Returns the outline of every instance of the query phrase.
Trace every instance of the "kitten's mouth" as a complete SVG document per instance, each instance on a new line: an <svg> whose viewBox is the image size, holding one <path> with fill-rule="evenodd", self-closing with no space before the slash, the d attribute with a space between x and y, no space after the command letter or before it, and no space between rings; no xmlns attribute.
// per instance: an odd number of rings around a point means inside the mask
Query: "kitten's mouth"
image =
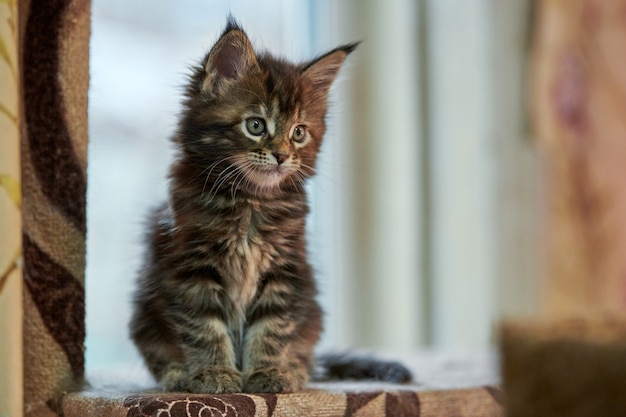
<svg viewBox="0 0 626 417"><path fill-rule="evenodd" d="M281 165L276 165L272 166L258 166L254 168L257 171L267 175L284 175L286 171Z"/></svg>
<svg viewBox="0 0 626 417"><path fill-rule="evenodd" d="M248 177L252 183L265 188L273 188L279 185L287 176L289 171L287 168L280 165L266 165L262 166L255 166L248 171Z"/></svg>

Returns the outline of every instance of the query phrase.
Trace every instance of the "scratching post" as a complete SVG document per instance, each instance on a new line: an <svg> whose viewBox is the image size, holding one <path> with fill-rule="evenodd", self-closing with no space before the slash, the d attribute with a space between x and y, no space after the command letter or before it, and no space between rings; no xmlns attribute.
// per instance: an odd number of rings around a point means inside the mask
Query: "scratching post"
<svg viewBox="0 0 626 417"><path fill-rule="evenodd" d="M534 133L545 156L548 186L546 196L549 209L546 238L549 243L541 316L535 321L506 323L502 332L504 382L507 416L621 416L626 406L626 316L626 188L624 184L626 161L626 56L623 46L626 41L626 28L623 23L626 1L563 1L537 0L532 50L532 86L531 109Z"/></svg>
<svg viewBox="0 0 626 417"><path fill-rule="evenodd" d="M19 2L20 58L22 93L21 143L22 159L24 288L24 404L26 415L41 416L59 414L59 397L63 392L81 389L84 369L84 287L86 216L87 105L90 21L90 2L83 0L27 0Z"/></svg>
<svg viewBox="0 0 626 417"><path fill-rule="evenodd" d="M511 323L505 326L503 337L503 375L506 394L507 417L524 417L528 416L549 417L622 416L626 406L626 317L600 316L568 319L540 320L522 323Z"/></svg>
<svg viewBox="0 0 626 417"><path fill-rule="evenodd" d="M576 314L584 310L598 310L623 311L626 307L626 192L624 184L626 157L626 57L623 46L626 41L626 30L622 18L626 5L624 0L551 1L537 1L532 60L532 86L531 109L534 133L547 160L547 170L549 215L546 237L549 243L547 272L544 282L544 312L550 315Z"/></svg>

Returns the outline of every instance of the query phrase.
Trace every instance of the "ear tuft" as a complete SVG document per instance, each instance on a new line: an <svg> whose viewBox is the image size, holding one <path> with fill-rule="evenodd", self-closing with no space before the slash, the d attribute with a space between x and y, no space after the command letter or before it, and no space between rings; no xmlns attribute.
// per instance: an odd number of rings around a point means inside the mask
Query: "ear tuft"
<svg viewBox="0 0 626 417"><path fill-rule="evenodd" d="M246 34L233 17L229 15L227 25L220 38L209 53L206 59L205 66L206 77L203 83L203 90L211 92L216 95L220 94L227 85L234 80L238 80L251 70L258 69L258 65L256 55Z"/></svg>
<svg viewBox="0 0 626 417"><path fill-rule="evenodd" d="M227 24L224 30L221 35L222 36L223 36L229 32L235 30L242 32L244 32L243 28L241 26L233 16L233 15L229 13L227 17Z"/></svg>
<svg viewBox="0 0 626 417"><path fill-rule="evenodd" d="M321 93L326 94L330 88L348 54L354 51L359 44L359 42L338 47L305 65L303 69L303 77L311 82L315 90Z"/></svg>

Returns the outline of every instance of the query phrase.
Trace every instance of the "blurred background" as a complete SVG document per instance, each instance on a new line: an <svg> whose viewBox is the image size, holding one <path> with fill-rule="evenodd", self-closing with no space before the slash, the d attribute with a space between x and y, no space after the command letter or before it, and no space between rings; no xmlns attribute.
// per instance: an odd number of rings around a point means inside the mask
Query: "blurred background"
<svg viewBox="0 0 626 417"><path fill-rule="evenodd" d="M143 218L148 209L165 199L167 167L172 156L169 138L174 130L187 68L203 56L218 37L230 12L244 27L257 49L265 49L294 61L307 60L344 42L363 41L335 84L318 174L310 185L309 249L320 287L320 300L326 312L326 327L320 350L359 348L401 353L424 349L479 351L489 349L494 340L493 324L503 316L531 314L539 303L536 277L544 249L537 242L543 214L540 162L531 146L524 100L531 2L515 0L348 0L297 0L233 1L93 0L91 60L87 291L87 367L101 370L113 365L140 366L141 361L127 335L131 296L142 253Z"/></svg>

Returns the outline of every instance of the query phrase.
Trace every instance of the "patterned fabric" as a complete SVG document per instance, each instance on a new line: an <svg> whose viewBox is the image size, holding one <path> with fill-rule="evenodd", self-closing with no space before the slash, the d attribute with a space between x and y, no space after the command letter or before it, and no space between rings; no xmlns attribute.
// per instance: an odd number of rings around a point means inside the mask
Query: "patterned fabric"
<svg viewBox="0 0 626 417"><path fill-rule="evenodd" d="M85 0L25 0L19 2L21 44L23 116L21 125L23 213L24 289L24 386L25 410L27 415L52 415L57 396L64 391L79 389L82 385L84 366L84 288L86 214L87 102L90 22L90 2Z"/></svg>
<svg viewBox="0 0 626 417"><path fill-rule="evenodd" d="M417 392L412 391L341 392L341 385L334 385L334 389L310 391L292 394L268 394L258 395L240 394L218 395L158 394L146 394L127 397L92 394L67 396L63 404L63 412L66 417L76 417L85 415L106 417L289 417L293 416L322 417L385 417L451 416L493 417L502 415L500 392L496 387L485 387L473 389Z"/></svg>
<svg viewBox="0 0 626 417"><path fill-rule="evenodd" d="M0 416L19 416L22 412L22 328L21 317L22 307L21 228L20 155L19 118L18 112L19 104L17 9L15 2L6 1L0 3L0 231Z"/></svg>

